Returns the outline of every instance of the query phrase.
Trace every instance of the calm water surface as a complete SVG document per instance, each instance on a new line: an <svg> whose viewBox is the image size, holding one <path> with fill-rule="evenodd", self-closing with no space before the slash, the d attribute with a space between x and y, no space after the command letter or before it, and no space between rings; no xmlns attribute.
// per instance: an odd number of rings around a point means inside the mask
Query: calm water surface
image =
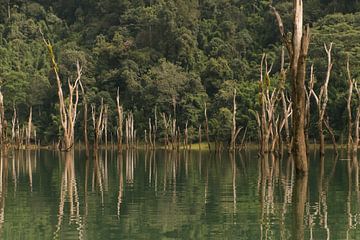
<svg viewBox="0 0 360 240"><path fill-rule="evenodd" d="M0 163L0 239L7 239L260 239L360 239L360 217L359 167L341 155L337 160L330 152L321 160L315 152L310 154L311 164L309 177L296 180L292 161L287 157L279 158L270 155L264 159L259 159L256 152L247 152L233 156L226 153L219 155L198 151L182 152L178 153L161 151L154 152L136 151L125 152L120 156L114 151L104 151L86 161L83 152L76 151L72 155L42 150L40 151L9 151L7 156L2 156Z"/></svg>

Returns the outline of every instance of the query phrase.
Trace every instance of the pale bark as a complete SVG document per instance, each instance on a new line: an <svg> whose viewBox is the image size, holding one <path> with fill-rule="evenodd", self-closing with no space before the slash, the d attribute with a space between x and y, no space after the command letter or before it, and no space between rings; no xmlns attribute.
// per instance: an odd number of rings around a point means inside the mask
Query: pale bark
<svg viewBox="0 0 360 240"><path fill-rule="evenodd" d="M352 144L353 143L352 134L353 123L352 122L352 110L351 105L353 89L354 84L356 80L351 77L350 67L349 60L349 56L347 56L347 60L346 64L347 68L348 92L347 104L348 122L348 133L347 148L348 156L351 152Z"/></svg>
<svg viewBox="0 0 360 240"><path fill-rule="evenodd" d="M324 118L328 101L328 86L330 78L330 76L333 64L331 57L332 44L331 42L328 48L324 43L324 47L327 54L327 70L325 80L322 86L321 87L319 95L318 96L312 88L310 94L310 95L314 96L315 99L317 104L318 112L318 127L319 131L320 149L320 154L323 155L325 154L325 143L323 130L324 126L324 122L325 120ZM313 82L313 75L311 78Z"/></svg>
<svg viewBox="0 0 360 240"><path fill-rule="evenodd" d="M96 108L94 104L91 105L92 114L92 118L94 131L94 149L95 151L98 150L99 146L100 139L101 139L104 128L104 108L103 99L101 99L101 103L99 113L97 116L96 112Z"/></svg>
<svg viewBox="0 0 360 240"><path fill-rule="evenodd" d="M242 128L237 128L236 121L236 113L237 109L236 100L236 89L234 89L233 100L233 104L232 121L232 125L231 138L229 150L234 151L235 151L236 147L236 140L239 133L241 129Z"/></svg>
<svg viewBox="0 0 360 240"><path fill-rule="evenodd" d="M28 122L28 125L26 131L26 147L29 147L31 139L31 135L32 121L32 107L30 107Z"/></svg>
<svg viewBox="0 0 360 240"><path fill-rule="evenodd" d="M120 152L122 151L122 147L123 129L123 109L121 105L120 104L120 97L119 90L118 88L117 95L117 99L116 97L117 103L117 111L118 115L117 124L118 125L117 128L118 146L118 151Z"/></svg>
<svg viewBox="0 0 360 240"><path fill-rule="evenodd" d="M76 64L77 68L77 76L73 84L68 79L68 84L69 96L68 103L65 103L65 98L63 94L62 86L62 82L60 78L58 65L57 65L54 52L53 51L53 47L49 41L45 39L44 35L41 33L43 36L43 40L45 44L48 49L51 59L52 68L55 74L58 89L59 105L60 116L61 124L63 132L63 137L65 148L62 150L68 151L73 147L74 141L74 129L77 113L77 108L78 104L79 96L78 86L82 75L82 69L78 60Z"/></svg>
<svg viewBox="0 0 360 240"><path fill-rule="evenodd" d="M292 124L293 138L292 151L296 165L297 173L307 174L308 168L305 134L305 80L306 60L310 38L310 30L308 25L303 26L303 4L302 0L293 0L293 31L291 41L284 29L284 27L280 16L274 7L271 7L276 17L281 35L282 35L283 41L288 50L291 62L290 66L292 94L293 112L293 119Z"/></svg>
<svg viewBox="0 0 360 240"><path fill-rule="evenodd" d="M86 158L89 159L90 155L89 145L88 136L88 104L87 99L86 97L84 88L80 80L79 85L80 87L82 92L83 98L84 109L83 110L83 118L84 132L84 136L85 150Z"/></svg>
<svg viewBox="0 0 360 240"><path fill-rule="evenodd" d="M207 105L208 104L204 103L204 108L205 124L205 130L206 138L208 145L209 150L211 150L211 148L209 136L208 118L207 113Z"/></svg>

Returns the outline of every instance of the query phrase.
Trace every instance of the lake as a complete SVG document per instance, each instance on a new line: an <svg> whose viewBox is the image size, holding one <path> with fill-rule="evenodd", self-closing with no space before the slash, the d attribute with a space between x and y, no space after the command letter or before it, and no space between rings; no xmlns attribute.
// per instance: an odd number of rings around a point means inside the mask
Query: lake
<svg viewBox="0 0 360 240"><path fill-rule="evenodd" d="M256 151L248 151L234 155L226 152L216 154L205 151L182 151L178 152L164 151L125 151L119 156L116 151L101 151L89 160L85 159L84 151L77 151L68 154L45 150L11 151L0 157L0 239L20 239L359 239L360 210L359 167L341 154L337 159L330 150L321 160L318 152L310 152L310 172L308 177L297 178L291 158L270 156L260 159Z"/></svg>

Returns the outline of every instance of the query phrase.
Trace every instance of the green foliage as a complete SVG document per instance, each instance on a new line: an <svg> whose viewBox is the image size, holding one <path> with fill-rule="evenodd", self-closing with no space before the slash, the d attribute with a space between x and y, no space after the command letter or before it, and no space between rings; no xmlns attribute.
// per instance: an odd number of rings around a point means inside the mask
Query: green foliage
<svg viewBox="0 0 360 240"><path fill-rule="evenodd" d="M11 113L13 105L18 108L21 122L25 121L29 106L34 106L34 122L38 127L38 135L46 141L51 141L58 135L57 88L45 47L39 33L40 27L53 45L65 92L68 79L73 80L76 74L76 61L80 60L84 74L82 80L89 102L98 104L101 96L109 107L109 126L114 129L116 116L114 103L117 89L120 89L121 101L126 111L133 111L136 126L141 134L147 126L148 118L154 116L154 109L176 117L181 128L188 122L190 130L204 124L204 103L208 102L208 113L213 137L225 139L229 131L229 112L232 108L232 89L237 88L237 122L240 127L248 126L248 133L252 138L256 136L256 123L250 111L257 109L259 64L263 52L267 52L269 62L275 63L272 74L279 72L279 36L274 18L269 11L269 1L217 0L143 1L111 0L89 1L37 0L24 1L10 1L10 13L5 3L0 6L0 85L3 92L7 113ZM357 42L360 36L360 23L359 4L328 1L311 0L305 2L305 22L312 25L312 38L309 57L315 68L317 82L316 89L322 81L326 65L326 59L322 44L334 41L334 68L329 88L330 104L329 117L338 132L342 130L342 119L335 117L343 114L346 93L345 58L349 53L353 77L358 78L360 74L360 49ZM275 5L283 17L285 27L290 29L292 2L280 1ZM81 132L81 124L76 127Z"/></svg>

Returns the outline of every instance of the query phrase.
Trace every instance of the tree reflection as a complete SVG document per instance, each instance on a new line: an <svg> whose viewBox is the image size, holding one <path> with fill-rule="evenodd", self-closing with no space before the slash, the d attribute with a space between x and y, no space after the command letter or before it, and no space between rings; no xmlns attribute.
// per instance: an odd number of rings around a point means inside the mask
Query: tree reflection
<svg viewBox="0 0 360 240"><path fill-rule="evenodd" d="M62 174L60 192L60 196L58 212L58 218L55 232L54 233L54 237L55 239L59 238L61 228L64 217L64 213L65 205L68 204L69 208L70 224L76 223L79 239L84 239L84 232L83 234L84 228L82 219L80 216L80 208L78 192L76 176L74 164L74 152L70 151L65 153L65 158L64 169Z"/></svg>

